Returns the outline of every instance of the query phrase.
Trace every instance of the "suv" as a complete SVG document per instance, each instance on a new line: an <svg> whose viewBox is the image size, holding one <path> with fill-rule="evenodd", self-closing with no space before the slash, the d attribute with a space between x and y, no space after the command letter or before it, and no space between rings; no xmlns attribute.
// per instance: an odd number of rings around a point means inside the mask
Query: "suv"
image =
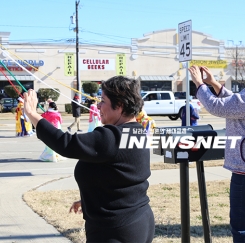
<svg viewBox="0 0 245 243"><path fill-rule="evenodd" d="M16 99L8 98L2 98L0 101L0 111L11 111L12 108L16 108L18 104L17 100Z"/></svg>

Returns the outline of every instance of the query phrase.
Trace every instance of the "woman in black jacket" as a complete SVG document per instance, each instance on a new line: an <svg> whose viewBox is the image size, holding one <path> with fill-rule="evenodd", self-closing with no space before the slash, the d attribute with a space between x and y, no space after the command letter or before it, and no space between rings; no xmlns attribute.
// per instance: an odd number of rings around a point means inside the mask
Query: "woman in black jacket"
<svg viewBox="0 0 245 243"><path fill-rule="evenodd" d="M81 200L73 204L70 210L75 212L82 211L85 222L85 226L87 242L120 242L149 243L153 241L155 227L153 213L149 204L149 199L147 195L147 191L149 184L147 179L150 175L150 152L146 145L147 139L143 128L136 120L136 116L142 109L143 101L140 95L140 86L138 81L121 76L116 76L102 83L102 93L101 102L97 105L100 111L101 119L104 126L95 128L93 132L82 134L76 134L64 133L51 125L36 112L36 93L31 90L24 94L25 100L25 111L28 116L36 127L37 137L58 153L69 158L75 158L79 160L75 168L75 178L79 187ZM139 140L142 146L136 146L135 140Z"/></svg>

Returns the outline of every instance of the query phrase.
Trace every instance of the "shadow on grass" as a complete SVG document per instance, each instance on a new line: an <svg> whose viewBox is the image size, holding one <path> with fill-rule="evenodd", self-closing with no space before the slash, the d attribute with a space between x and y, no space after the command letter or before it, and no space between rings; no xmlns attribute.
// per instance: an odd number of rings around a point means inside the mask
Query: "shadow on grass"
<svg viewBox="0 0 245 243"><path fill-rule="evenodd" d="M156 226L155 224L155 238L158 237L177 238L181 238L181 226L180 224L170 225L161 225L157 224ZM230 226L229 224L221 224L219 225L211 225L211 236L214 237L218 238L221 237L231 237ZM193 237L203 237L203 226L201 225L197 225L195 226L190 226L190 236Z"/></svg>

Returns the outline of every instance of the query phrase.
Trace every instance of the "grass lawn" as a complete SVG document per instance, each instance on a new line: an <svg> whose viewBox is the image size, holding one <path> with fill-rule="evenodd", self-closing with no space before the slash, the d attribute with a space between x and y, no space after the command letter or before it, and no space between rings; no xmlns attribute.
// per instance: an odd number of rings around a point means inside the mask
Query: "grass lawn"
<svg viewBox="0 0 245 243"><path fill-rule="evenodd" d="M33 190L26 193L22 196L26 202L31 208L59 231L73 242L78 243L85 242L84 221L81 214L69 214L69 209L73 201L79 200L79 192L76 190L67 190L42 192ZM176 184L165 184L153 185L149 187L148 194L155 218L155 235L153 243L170 243L181 242L180 195L180 187L178 183ZM217 181L206 182L206 186L208 201L211 230L212 238L212 242L228 243L232 242L232 239L229 226L229 186L230 180ZM197 181L190 184L190 213L191 235L191 242L195 243L204 242L198 185ZM178 165L172 165L161 163L151 164L151 169L161 169L178 168ZM218 166L223 165L223 161L205 162L204 166ZM195 163L191 163L189 167L195 167Z"/></svg>

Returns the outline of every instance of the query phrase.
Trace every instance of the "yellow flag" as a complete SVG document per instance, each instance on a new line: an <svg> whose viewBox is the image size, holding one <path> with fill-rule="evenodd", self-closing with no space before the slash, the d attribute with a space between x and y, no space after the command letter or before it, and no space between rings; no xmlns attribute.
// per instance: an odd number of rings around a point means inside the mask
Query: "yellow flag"
<svg viewBox="0 0 245 243"><path fill-rule="evenodd" d="M126 75L126 59L125 54L117 54L116 59L116 74L119 75Z"/></svg>
<svg viewBox="0 0 245 243"><path fill-rule="evenodd" d="M74 54L72 53L65 53L65 66L64 70L65 72L65 76L75 76L74 69Z"/></svg>

